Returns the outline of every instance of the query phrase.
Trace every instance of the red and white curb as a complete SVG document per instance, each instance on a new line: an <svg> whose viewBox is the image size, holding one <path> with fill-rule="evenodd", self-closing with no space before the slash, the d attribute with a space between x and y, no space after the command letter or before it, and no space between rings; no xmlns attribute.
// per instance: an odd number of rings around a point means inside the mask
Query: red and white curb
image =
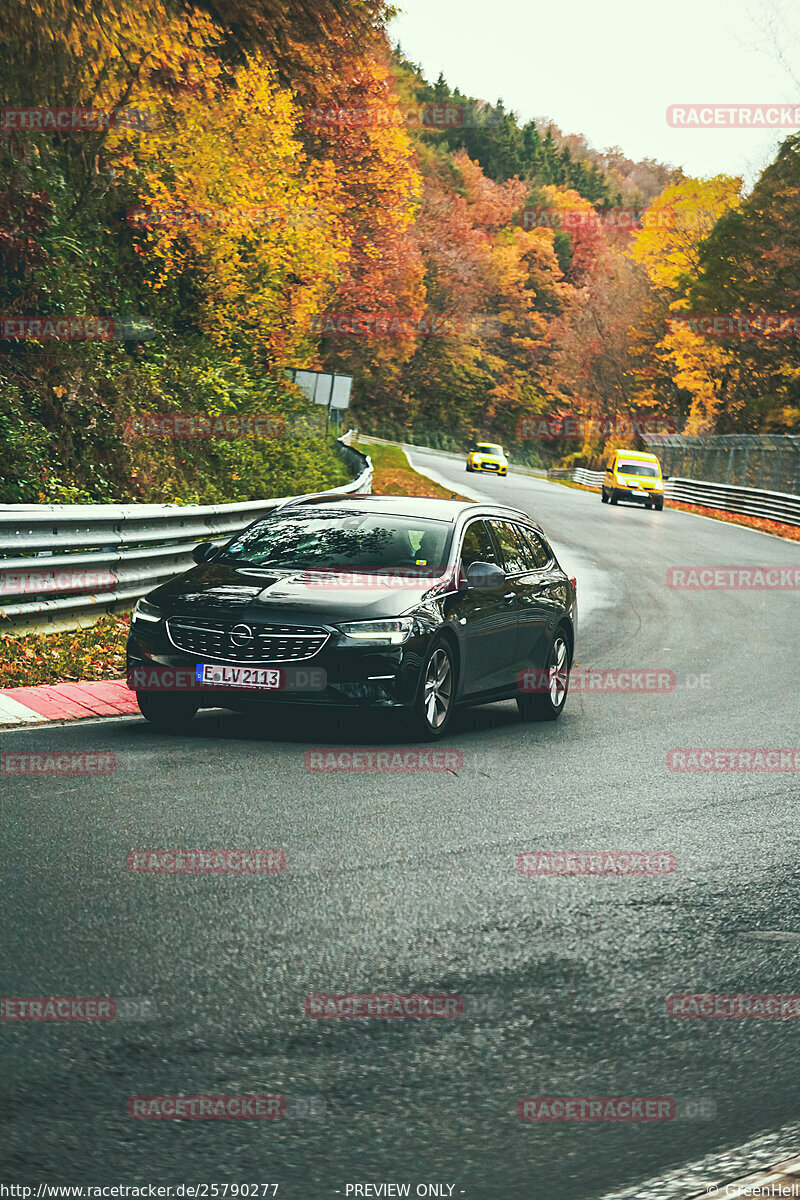
<svg viewBox="0 0 800 1200"><path fill-rule="evenodd" d="M127 688L126 679L105 681L68 683L0 689L0 726L10 726L105 716L114 716L139 713L135 694Z"/></svg>

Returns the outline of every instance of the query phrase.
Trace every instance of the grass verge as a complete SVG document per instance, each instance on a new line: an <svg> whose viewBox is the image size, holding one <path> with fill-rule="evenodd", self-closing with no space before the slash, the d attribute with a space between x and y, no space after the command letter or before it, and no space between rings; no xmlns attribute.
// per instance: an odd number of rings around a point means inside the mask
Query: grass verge
<svg viewBox="0 0 800 1200"><path fill-rule="evenodd" d="M130 613L104 616L92 625L78 630L61 632L0 635L0 688L8 688L65 682L77 682L121 678L125 671L125 649Z"/></svg>
<svg viewBox="0 0 800 1200"><path fill-rule="evenodd" d="M447 499L451 498L452 491L435 483L412 468L403 449L397 446L368 443L356 444L356 448L371 457L374 469L373 482L373 493L377 495L407 495ZM466 500L464 496L456 494L455 499Z"/></svg>

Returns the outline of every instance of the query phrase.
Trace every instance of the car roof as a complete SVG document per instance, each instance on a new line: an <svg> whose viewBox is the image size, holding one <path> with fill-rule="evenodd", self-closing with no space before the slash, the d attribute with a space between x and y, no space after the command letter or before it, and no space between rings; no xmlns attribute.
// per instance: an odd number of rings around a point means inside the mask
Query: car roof
<svg viewBox="0 0 800 1200"><path fill-rule="evenodd" d="M338 494L330 497L316 497L305 500L302 504L288 506L281 509L282 514L294 513L299 506L308 511L336 511L347 502L347 510L353 512L385 512L395 516L421 517L454 523L461 517L468 515L523 520L540 529L538 522L524 511L505 505L413 496L391 496ZM336 502L335 507L328 504L332 500Z"/></svg>
<svg viewBox="0 0 800 1200"><path fill-rule="evenodd" d="M617 448L616 453L619 456L623 456L635 459L639 459L653 461L657 462L658 460L654 454L647 452L642 452L633 450L629 450L621 448Z"/></svg>

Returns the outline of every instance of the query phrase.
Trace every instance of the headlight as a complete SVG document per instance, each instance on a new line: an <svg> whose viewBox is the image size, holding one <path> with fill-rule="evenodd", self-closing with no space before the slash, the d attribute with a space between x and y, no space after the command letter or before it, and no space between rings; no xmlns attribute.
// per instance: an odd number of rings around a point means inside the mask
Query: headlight
<svg viewBox="0 0 800 1200"><path fill-rule="evenodd" d="M662 480L654 480L651 486L653 490L663 490L664 485Z"/></svg>
<svg viewBox="0 0 800 1200"><path fill-rule="evenodd" d="M365 621L340 624L336 627L350 641L363 645L392 645L401 644L409 638L412 632L414 623L412 618L397 619L377 621Z"/></svg>
<svg viewBox="0 0 800 1200"><path fill-rule="evenodd" d="M132 622L153 623L157 623L163 618L163 612L156 606L143 599L139 599L136 604L133 610L132 617Z"/></svg>

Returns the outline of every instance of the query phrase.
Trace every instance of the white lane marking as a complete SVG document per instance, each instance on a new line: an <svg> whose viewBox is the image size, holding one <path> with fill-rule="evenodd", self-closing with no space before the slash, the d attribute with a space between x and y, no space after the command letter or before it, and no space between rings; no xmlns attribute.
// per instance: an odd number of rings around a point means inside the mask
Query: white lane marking
<svg viewBox="0 0 800 1200"><path fill-rule="evenodd" d="M0 726L22 724L47 721L47 718L6 695L0 693Z"/></svg>
<svg viewBox="0 0 800 1200"><path fill-rule="evenodd" d="M456 482L452 477L448 477L428 467L424 467L414 460L407 450L404 450L408 461L413 470L437 484L452 491L456 491L461 495L465 496L470 500L497 503L495 499L485 494L477 494L464 488L460 482Z"/></svg>
<svg viewBox="0 0 800 1200"><path fill-rule="evenodd" d="M719 1186L718 1197L725 1197L725 1183L731 1183L758 1170L763 1170L796 1155L800 1144L800 1123L791 1123L774 1132L762 1135L738 1147L710 1155L680 1168L621 1191L605 1194L600 1200L685 1200L714 1185Z"/></svg>

